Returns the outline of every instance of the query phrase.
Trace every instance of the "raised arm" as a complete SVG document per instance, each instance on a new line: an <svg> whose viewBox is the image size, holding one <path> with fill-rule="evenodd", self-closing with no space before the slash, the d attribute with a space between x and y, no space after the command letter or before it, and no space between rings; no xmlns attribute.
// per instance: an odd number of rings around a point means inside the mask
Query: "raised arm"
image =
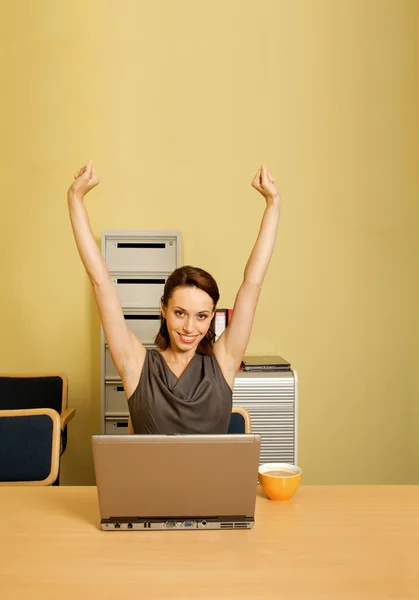
<svg viewBox="0 0 419 600"><path fill-rule="evenodd" d="M116 288L111 280L107 264L96 243L91 229L87 212L84 203L84 196L92 189L99 184L99 179L90 160L85 166L76 173L73 184L69 188L67 196L71 223L78 251L91 282L94 295L103 328L112 359L124 385L125 392L128 397L132 394L138 381L146 351L143 345L127 327Z"/></svg>
<svg viewBox="0 0 419 600"><path fill-rule="evenodd" d="M235 375L241 364L250 336L256 308L264 278L272 256L279 222L280 210L280 200L278 192L274 185L275 181L263 164L252 182L252 186L263 195L266 201L266 207L262 219L258 236L244 271L244 278L236 297L230 324L214 344L214 352L217 359L229 384L233 386Z"/></svg>

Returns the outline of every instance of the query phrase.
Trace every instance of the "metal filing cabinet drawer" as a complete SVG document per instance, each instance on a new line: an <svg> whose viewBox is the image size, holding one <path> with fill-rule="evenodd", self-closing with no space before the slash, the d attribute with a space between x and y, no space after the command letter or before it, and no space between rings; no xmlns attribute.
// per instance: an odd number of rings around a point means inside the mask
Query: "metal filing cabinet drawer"
<svg viewBox="0 0 419 600"><path fill-rule="evenodd" d="M129 410L128 406L128 402L125 395L123 386L121 382L116 381L114 382L107 382L105 385L105 414L110 416L111 414L116 415L124 415L128 414Z"/></svg>
<svg viewBox="0 0 419 600"><path fill-rule="evenodd" d="M109 380L109 379L113 380L118 379L120 378L112 359L111 356L108 346L105 349L105 380Z"/></svg>
<svg viewBox="0 0 419 600"><path fill-rule="evenodd" d="M105 417L105 429L104 434L127 434L128 428L128 416L124 418L123 417L117 418L111 418Z"/></svg>
<svg viewBox="0 0 419 600"><path fill-rule="evenodd" d="M131 236L116 236L108 235L105 241L105 258L111 271L134 271L139 272L143 271L156 272L171 272L177 268L178 259L177 236L170 236L142 237L133 235Z"/></svg>
<svg viewBox="0 0 419 600"><path fill-rule="evenodd" d="M143 345L147 347L155 347L155 339L160 327L160 314L156 312L152 315L150 311L145 312L135 311L125 311L124 316L128 329L133 332Z"/></svg>
<svg viewBox="0 0 419 600"><path fill-rule="evenodd" d="M144 345L149 346L154 344L156 336L160 328L160 314L142 314L138 313L125 313L124 316L128 327Z"/></svg>
<svg viewBox="0 0 419 600"><path fill-rule="evenodd" d="M155 308L159 306L162 295L163 297L164 287L167 276L145 275L125 275L121 274L117 275L113 274L111 278L116 287L122 307L133 308Z"/></svg>

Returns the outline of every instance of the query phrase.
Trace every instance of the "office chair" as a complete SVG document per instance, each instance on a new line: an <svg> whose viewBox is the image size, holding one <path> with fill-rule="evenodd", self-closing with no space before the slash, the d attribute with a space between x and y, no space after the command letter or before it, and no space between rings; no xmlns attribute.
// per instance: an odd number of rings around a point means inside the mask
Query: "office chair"
<svg viewBox="0 0 419 600"><path fill-rule="evenodd" d="M60 442L60 456L64 453L67 446L67 426L70 420L74 417L76 412L74 408L68 408L68 379L64 373L48 373L46 374L0 374L0 410L32 409L39 408L49 408L54 410L59 414L61 431ZM54 485L59 485L59 475L55 481Z"/></svg>
<svg viewBox="0 0 419 600"><path fill-rule="evenodd" d="M63 373L49 373L47 374L0 374L0 410L28 409L37 408L50 408L55 410L59 414L61 425L61 454L63 454L67 445L67 424L75 415L75 408L68 408L68 381L67 376Z"/></svg>
<svg viewBox="0 0 419 600"><path fill-rule="evenodd" d="M39 409L24 409L0 410L0 485L51 485L56 481L59 472L60 450L60 416L55 410L43 408Z"/></svg>
<svg viewBox="0 0 419 600"><path fill-rule="evenodd" d="M233 406L228 429L227 434L236 434L251 433L251 419L248 410L242 407ZM129 416L128 425L128 434L133 435L134 431L131 419Z"/></svg>
<svg viewBox="0 0 419 600"><path fill-rule="evenodd" d="M242 407L237 406L233 406L229 425L227 433L230 434L238 434L251 433L252 429L251 424L251 418L249 413L247 409Z"/></svg>

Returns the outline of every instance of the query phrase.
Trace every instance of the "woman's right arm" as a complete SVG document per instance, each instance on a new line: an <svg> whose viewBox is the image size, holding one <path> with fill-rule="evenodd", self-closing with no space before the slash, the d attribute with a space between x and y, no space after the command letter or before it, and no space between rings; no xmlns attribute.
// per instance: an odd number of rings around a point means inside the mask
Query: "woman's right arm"
<svg viewBox="0 0 419 600"><path fill-rule="evenodd" d="M84 203L84 196L100 182L90 160L75 176L67 195L70 218L76 243L80 256L91 282L95 299L111 356L117 370L123 382L126 396L130 397L136 388L146 354L146 349L132 332L127 327L116 288L111 280L107 264L96 243L91 229L87 212Z"/></svg>

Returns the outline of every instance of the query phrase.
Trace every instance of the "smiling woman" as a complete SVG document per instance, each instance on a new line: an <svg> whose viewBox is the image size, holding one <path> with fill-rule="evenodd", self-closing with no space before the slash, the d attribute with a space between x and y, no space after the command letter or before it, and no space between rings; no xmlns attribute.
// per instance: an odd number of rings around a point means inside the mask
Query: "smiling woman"
<svg viewBox="0 0 419 600"><path fill-rule="evenodd" d="M89 277L112 359L123 382L135 433L163 434L172 433L226 433L230 418L234 380L243 358L249 339L261 287L273 252L279 220L280 200L273 178L262 164L251 184L265 199L266 205L257 239L245 268L243 281L237 294L230 323L214 344L214 317L219 295L217 283L211 275L200 268L185 266L175 270L166 281L161 304L161 327L156 339L156 349L146 349L138 338L127 328L117 292L110 278L108 267L95 242L83 200L85 195L100 182L90 161L74 175L74 181L68 191L68 203L71 222L78 250Z"/></svg>
<svg viewBox="0 0 419 600"><path fill-rule="evenodd" d="M179 343L186 344L203 354L213 355L214 323L215 308L220 296L216 282L210 274L201 269L189 266L184 266L174 271L166 282L162 299L162 321L160 330L156 338L156 344L161 351L166 353L165 359L170 362L171 353L166 350L173 346L177 347Z"/></svg>

